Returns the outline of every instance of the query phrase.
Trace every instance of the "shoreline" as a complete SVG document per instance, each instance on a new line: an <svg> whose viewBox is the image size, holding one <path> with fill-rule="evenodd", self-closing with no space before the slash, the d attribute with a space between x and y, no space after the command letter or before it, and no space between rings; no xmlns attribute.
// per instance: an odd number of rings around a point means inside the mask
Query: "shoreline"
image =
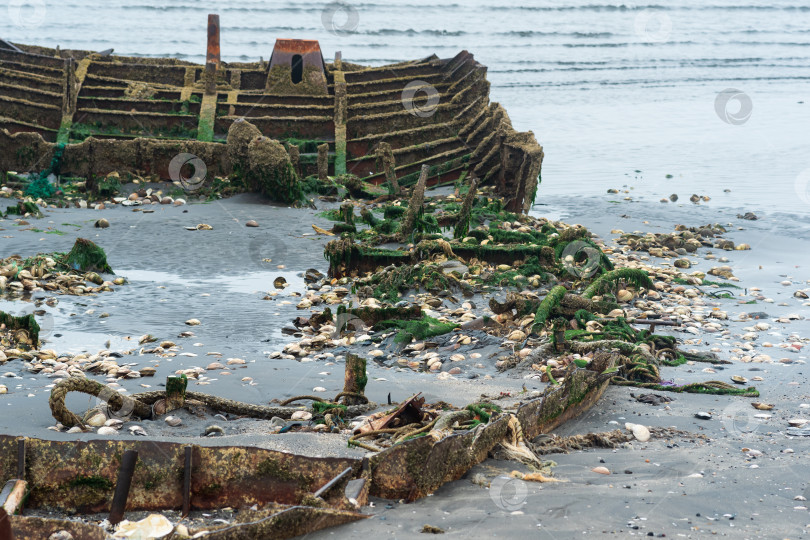
<svg viewBox="0 0 810 540"><path fill-rule="evenodd" d="M119 250L126 239L130 238L131 232L127 231L128 233L123 240L114 242L116 248L108 251L111 263L114 268L132 266L137 266L134 262L136 259L130 259L133 263L127 266L126 262L123 266L117 261L126 260L127 257L136 257L139 262L144 260L155 261L161 261L157 266L161 266L151 272L166 272L170 276L175 272L179 277L189 276L194 286L182 286L178 283L173 283L173 277L154 285L157 287L168 287L164 289L149 290L153 288L147 285L148 281L131 280L129 284L121 288L124 294L131 294L134 292L146 301L151 302L153 306L162 303L166 304L168 302L159 302L161 296L173 296L179 294L184 295L189 303L195 300L201 303L195 305L206 307L212 310L208 313L213 313L212 307L201 300L210 297L200 297L201 293L200 290L209 290L205 288L210 286L215 288L219 285L222 286L221 280L213 280L215 283L208 282L203 278L209 270L216 266L213 261L200 260L198 266L193 266L194 270L190 271L183 260L173 260L164 256L159 256L161 246L157 243L153 244L132 243L131 246L138 246L137 249L146 251L146 254L140 253L136 255L131 253L134 249L126 250ZM218 217L219 221L211 219L211 212L203 205L191 205L184 207L174 207L166 209L172 214L165 214L167 221L157 220L153 223L143 220L143 216L139 216L135 229L141 228L136 232L148 238L152 238L153 234L159 237L167 237L169 233L164 230L168 224L179 228L184 223L197 221L197 217L201 215L195 211L202 212L207 216L205 222L210 223L214 226L214 231L224 229L230 229L231 234L227 235L223 235L230 245L234 243L233 233L238 233L246 231L242 224L248 219L256 219L261 224L267 222L271 217L272 212L280 212L288 215L287 219L290 219L297 223L301 223L310 218L316 223L326 226L328 223L323 221L319 222L314 212L307 210L297 210L285 209L263 206L256 206L249 196L238 196L238 197L213 204L219 204L221 210ZM708 446L716 451L720 449L724 450L731 455L733 455L731 451L733 445L739 442L737 439L759 441L756 431L753 437L746 435L737 438L731 437L722 438L727 427L728 421L717 418L711 421L715 429L710 429L705 421L695 420L689 418L689 412L696 408L715 410L721 416L725 413L727 408L736 400L750 401L745 398L691 395L676 395L676 401L669 404L669 410L657 407L654 409L657 417L665 417L675 425L683 429L695 431L696 430L700 431L707 430L712 431L716 439L712 439L712 444ZM610 387L606 395L591 412L575 421L565 425L559 430L560 434L566 434L578 432L597 431L610 429L616 426L605 425L605 419L609 417L614 418L619 418L620 425L623 421L617 414L621 409L617 409L619 400L625 400L621 402L623 407L630 407L633 402L627 401L629 394L634 389L629 389L614 387ZM277 275L281 273L288 276L287 272L292 273L287 258L290 260L301 260L312 263L312 267L325 271L326 262L322 258L319 262L314 255L315 250L307 249L303 248L300 252L291 250L290 244L297 244L293 241L285 241L281 247L275 242L269 242L269 246L267 246L267 239L261 240L254 239L247 241L242 240L241 245L247 244L249 254L250 253L258 252L261 256L259 260L267 258L273 259L272 264L277 262L275 253L280 253L280 264L284 264L289 268L270 270L259 275L268 277ZM369 363L369 371L371 382L369 386L369 394L372 399L383 401L382 396L386 393L384 388L382 392L378 385L386 383L389 385L413 385L414 383L420 386L425 385L430 386L431 381L436 388L434 395L438 397L447 395L449 393L456 395L458 388L454 390L447 386L447 381L439 381L434 378L428 379L429 375L410 375L406 373L402 373L404 382L398 382L397 379L391 379L392 370L382 368ZM396 517L399 524L406 526L410 522L407 514L412 513L412 508L418 508L428 512L428 515L432 515L429 510L431 504L436 504L437 497L450 497L447 499L448 504L452 504L451 501L458 497L458 493L466 493L470 490L469 485L469 480L460 480L447 485L440 489L432 499L423 499L407 506L403 506L403 512L398 512L398 505L393 509L387 509L386 514L390 513L392 518ZM799 368L802 364L792 364L788 365L784 365L784 372L786 379L781 377L778 372L776 377L772 378L769 370L765 381L756 383L762 393L762 397L766 399L770 398L771 402L777 403L777 410L783 410L787 413L789 409L788 403L792 400L801 400L806 394L801 393L801 387L792 387L784 386L785 394L776 399L776 396L770 393L770 383L774 378L778 384L794 377L789 370ZM760 272L759 270L751 269L748 264L741 264L738 270L737 264L734 259L734 255L743 255L747 258L750 255L760 255L757 251L757 247L749 237L751 230L746 231L731 231L727 236L739 241L751 241L753 250L749 252L739 252L723 253L723 255L728 255L731 260L729 264L735 265L735 273L739 271L740 276L743 284L747 285L750 280ZM556 455L550 456L561 465L554 469L556 476L565 478L564 472L581 470L576 467L583 467L582 463L587 462L597 454L595 453L603 454L604 450L587 450L587 451L564 455ZM575 500L581 495L576 495L582 487L589 489L585 486L592 485L595 480L583 472L579 477L572 475L568 484L556 484L552 486L543 486L535 490L529 488L527 501L531 501L533 497L540 494L544 491L547 497L549 489L564 489L571 488L572 491L564 491ZM111 211L67 210L59 210L60 216L63 212L66 220L71 222L76 221L73 216L77 217L86 215L92 217L103 215L112 221L113 226L119 225L119 220L124 224L129 222L125 213L117 214L121 209ZM801 439L795 439L793 445L795 453L789 456L777 456L784 459L775 459L776 465L786 467L785 471L786 475L793 474L795 467L801 467L798 465L800 456L807 456L807 443L801 444ZM607 214L598 214L604 217L600 220L595 220L591 223L586 223L593 232L601 232L613 228L614 224L619 221L632 223L632 219L624 218L613 218ZM120 316L112 311L112 306L118 303L113 301L114 295L109 295L101 294L92 301L97 305L89 307L98 311L109 310L112 316L108 319L104 319L106 323L111 322ZM486 386L490 388L494 391L497 388L509 388L516 389L521 387L526 382L526 379L513 378L507 375L508 378L498 377L494 380L488 382ZM281 322L272 324L282 325L301 312L296 310L294 303L286 306L277 305L279 314L275 320ZM654 475L650 481L654 481L658 486L665 485L674 479L682 480L686 472L683 467L671 466L672 475L662 479ZM367 520L358 524L347 525L343 526L352 528L363 527L360 531L364 534L374 532L384 532L386 524L381 524L382 530L376 524L378 520ZM695 374L690 374L684 371L684 367L679 368L664 368L677 374L682 380L687 381L697 379L704 379L708 377L697 369ZM254 290L251 285L245 286L231 284L231 289L225 291L229 294L243 298L244 292L249 289L253 296L257 296L258 290ZM179 332L185 329L182 322L187 315L188 317L198 315L194 310L187 307L180 312L188 314L181 317L179 313L175 313L172 319L177 319L175 331ZM337 373L335 377L322 376L318 380L318 384L327 383L323 385L328 387L332 383L336 388L340 388L341 377L342 373ZM309 370L302 373L301 377L305 377L312 374L314 369L316 369L319 363L315 362L308 366L291 361L288 365L293 372L296 372L294 363L300 368ZM662 459L669 452L674 450L667 448L660 448L661 444L656 441L646 445L653 454L660 455ZM491 476L493 464L489 461L477 466L466 475L465 478L470 478L480 471L484 470ZM216 387L218 392L222 390L231 391L235 394L244 392L245 386L236 386L230 385L226 382L220 383L216 381L218 383ZM767 305L769 315L782 313L783 314L787 312L786 308L795 310L799 308L792 306L779 306L775 304ZM457 523L452 520L449 531L458 532L463 531L463 524L468 521L469 516L466 516ZM59 240L59 235L52 235L52 239L45 235L40 235L46 239L42 241L44 245L55 244L58 242L64 243L64 239ZM510 512L506 512L496 505L488 515L491 518L496 517L502 513L508 520ZM647 409L648 405L642 404L638 404L631 407L636 413L643 414L649 414L650 409ZM659 222L651 222L646 224L647 230L653 229L658 223L664 233L673 230L666 225ZM496 469L504 472L508 472L506 469L520 468L521 466L513 464L497 464ZM149 333L150 329L155 328L154 323L149 323L149 321L139 321L144 333ZM558 516L553 516L548 525L543 526L554 526L560 522L557 518L561 518L565 519L568 514L564 512ZM241 258L234 262L234 267L238 267L240 263L244 266L254 258L250 256L245 260L244 253ZM229 348L219 347L224 356L231 354L237 355L237 347ZM484 381L466 381L463 383L467 386L471 398L479 389L469 389L469 383L479 384ZM117 323L114 327L118 329L138 320L130 316L129 320ZM762 234L767 234L768 224L763 223L754 223ZM263 355L257 348L249 355L242 352L241 356L246 356L255 355L255 359L259 365L259 355ZM799 328L806 328L805 324L798 321L788 327L789 330L795 330ZM213 231L189 231L188 235L198 235L212 233ZM272 394L272 390L264 391L260 390L257 396L265 397ZM22 399L20 402L20 412L28 408L26 400ZM98 232L99 238L115 229L111 228ZM93 218L87 220L77 220L86 223L85 227L92 227ZM237 218L242 223L237 223L232 227L228 227L228 220L232 221ZM227 275L231 270L230 266L217 273L220 275ZM226 437L217 441L232 444L236 441L230 441L231 437ZM374 376L390 379L388 381L374 382ZM34 413L31 418L41 417L41 414L46 411L41 410ZM599 235L604 239L617 235L612 235L608 232ZM324 535L334 532L338 532L338 529L331 529L320 533ZM792 355L801 360L807 357L802 352L797 355ZM704 262L700 260L695 261L699 264L691 270L701 268ZM170 339L174 336L171 333L167 334L162 334L160 338L166 338ZM777 289L773 292L783 294L786 290L783 285L781 289ZM520 525L519 528L527 527L525 530L537 530L532 527L528 527L528 523L524 525ZM209 337L206 335L206 342L208 339L217 340L217 333ZM655 208L646 208L644 209L651 214L655 214ZM561 208L561 212L569 212L573 210L573 204L569 209ZM248 370L252 373L258 366L249 365ZM193 247L186 247L187 252L193 255L194 251ZM788 483L789 476L781 476L782 482ZM240 249L231 247L231 253L239 253ZM721 372L724 376L733 373L729 370L725 370ZM746 306L732 306L728 309L731 313L731 307L739 309L748 307ZM171 360L172 362L183 361L181 357L176 357ZM162 319L162 315L153 315L155 321ZM49 432L49 436L55 436L61 439L62 437L53 432ZM599 207L599 202L592 201L594 209ZM61 217L57 219L51 219L58 228L56 222L62 219ZM377 507L384 507L386 504L380 501ZM238 324L234 324L229 330L237 329ZM768 425L776 419L776 414L773 419L763 425ZM488 495L490 491L484 490L483 493L491 500ZM739 222L752 228L749 222ZM37 436L42 436L41 428L37 431ZM621 526L617 523L611 522L615 528ZM740 412L735 409L730 413L739 414ZM517 521L523 522L523 518L513 518ZM784 413L778 417L785 421ZM316 237L303 237L296 240L301 240L305 238L310 238L314 239ZM305 218L301 220L301 212L304 212ZM664 530L665 526L662 523L659 530ZM657 260L652 257L650 257L652 264ZM630 418L626 412L622 416L626 418ZM471 486L479 491L481 488L477 486ZM666 221L667 217L662 217L660 221ZM58 316L55 320L60 323L61 319ZM70 320L69 313L64 320ZM293 291L297 285L293 281ZM185 365L189 365L193 362L189 360ZM477 491L475 497L482 496ZM743 368L743 364L738 364L737 367ZM618 454L623 455L623 451L621 449ZM183 213L184 210L188 211L189 215ZM269 346L265 348L269 351L272 347ZM778 364L774 364L774 369L777 369ZM154 382L159 381L159 378L154 378ZM119 435L119 437L126 438L126 435ZM195 342L198 338L196 337L191 339ZM776 289L772 286L765 289ZM142 277L150 277L149 273ZM625 226L626 230L630 230L630 227ZM767 519L763 519L763 522L768 523ZM222 259L228 259L226 254ZM306 267L309 264L303 264L302 267ZM139 332L130 332L130 334L136 334ZM795 461L789 458L795 456ZM81 331L82 326L80 325L78 331ZM193 329L196 330L200 329L200 326ZM453 529L453 527L460 528L460 530ZM181 246L175 246L175 253L176 249ZM32 231L24 231L29 234ZM189 306L195 306L192 302ZM222 329L218 329L216 332L222 331ZM274 388L271 382L270 388ZM78 230L75 235L79 236ZM171 366L176 368L177 364ZM267 250L268 247L273 253ZM270 254L270 257L263 256ZM60 306L64 303L65 302L60 302ZM244 304L241 306L244 311ZM274 343L281 343L281 340ZM187 351L190 348L184 347ZM66 218L71 215L71 219ZM259 231L263 231L260 226ZM708 261L708 263L713 263L713 261ZM12 390L11 385L8 390ZM798 410L795 414L800 414ZM373 509L368 509L368 511L373 511ZM270 333L271 336L276 333ZM806 397L803 400L808 401ZM756 526L765 526L757 524ZM753 408L751 411L756 412ZM560 217L564 217L563 213ZM614 223L610 223L613 219ZM289 290L285 288L285 292ZM6 368L10 364L6 364ZM255 248L260 245L258 249Z"/></svg>

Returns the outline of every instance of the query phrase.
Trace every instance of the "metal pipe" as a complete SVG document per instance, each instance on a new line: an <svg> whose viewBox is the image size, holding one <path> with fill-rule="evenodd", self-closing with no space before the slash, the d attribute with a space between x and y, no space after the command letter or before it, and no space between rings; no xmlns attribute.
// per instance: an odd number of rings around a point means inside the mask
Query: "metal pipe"
<svg viewBox="0 0 810 540"><path fill-rule="evenodd" d="M314 493L314 497L321 497L329 491L336 485L352 473L352 468L348 467L343 471L319 489Z"/></svg>
<svg viewBox="0 0 810 540"><path fill-rule="evenodd" d="M183 495L182 512L183 517L187 516L190 511L191 483L192 465L192 456L193 446L185 446L184 465Z"/></svg>
<svg viewBox="0 0 810 540"><path fill-rule="evenodd" d="M109 519L110 523L114 525L118 524L123 518L136 462L137 462L138 452L134 450L126 450L123 455L111 507Z"/></svg>

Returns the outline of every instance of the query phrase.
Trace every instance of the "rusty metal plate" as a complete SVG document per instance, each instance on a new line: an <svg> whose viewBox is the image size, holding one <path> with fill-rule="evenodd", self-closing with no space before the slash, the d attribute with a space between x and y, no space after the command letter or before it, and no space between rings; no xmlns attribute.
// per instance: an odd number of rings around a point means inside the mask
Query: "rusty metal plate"
<svg viewBox="0 0 810 540"><path fill-rule="evenodd" d="M248 521L236 524L223 526L215 530L210 528L189 532L193 535L206 529L211 532L194 537L212 540L250 540L258 538L286 539L314 532L322 529L352 522L369 517L359 513L325 508L296 506L278 511L260 511L247 514Z"/></svg>
<svg viewBox="0 0 810 540"><path fill-rule="evenodd" d="M126 510L160 510L181 508L185 444L150 441L55 441L27 439L26 479L32 489L26 505L33 508L42 507L70 513L108 512L123 452L130 449L139 451ZM195 447L193 452L191 505L195 510L266 503L300 504L304 495L315 491L347 468L352 468L352 479L359 476L362 460L358 458L316 458L250 447ZM3 481L16 477L16 461L7 458L15 455L17 437L0 436L0 451Z"/></svg>
<svg viewBox="0 0 810 540"><path fill-rule="evenodd" d="M75 539L88 540L103 540L107 537L104 531L98 526L86 524L81 522L56 519L33 517L11 516L10 521L15 540L41 540L49 538L51 534L61 531L68 531Z"/></svg>

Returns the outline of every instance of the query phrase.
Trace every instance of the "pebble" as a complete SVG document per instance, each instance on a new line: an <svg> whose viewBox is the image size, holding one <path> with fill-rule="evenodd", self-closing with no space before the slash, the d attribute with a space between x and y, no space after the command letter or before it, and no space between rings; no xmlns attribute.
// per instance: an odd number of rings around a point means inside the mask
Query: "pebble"
<svg viewBox="0 0 810 540"><path fill-rule="evenodd" d="M708 420L712 418L712 415L706 412L701 411L696 413L695 413L694 417L700 419L704 420Z"/></svg>
<svg viewBox="0 0 810 540"><path fill-rule="evenodd" d="M259 227L259 224L254 220L250 220L245 223L245 225L248 227Z"/></svg>

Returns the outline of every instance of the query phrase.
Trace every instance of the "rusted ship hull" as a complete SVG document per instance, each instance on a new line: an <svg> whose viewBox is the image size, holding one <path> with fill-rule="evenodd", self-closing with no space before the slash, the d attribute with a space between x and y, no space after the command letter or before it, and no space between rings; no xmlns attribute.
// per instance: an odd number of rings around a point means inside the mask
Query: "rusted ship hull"
<svg viewBox="0 0 810 540"><path fill-rule="evenodd" d="M376 146L382 141L392 145L400 186L415 183L422 165L430 165L429 186L475 175L484 183L496 185L511 211L526 212L536 189L544 152L531 132L517 133L503 107L490 101L486 69L466 50L449 59L430 58L371 68L344 62L337 53L334 62L324 63L317 41L277 40L270 62L231 63L219 62L218 22L210 27L207 66L171 59L128 57L0 43L0 171L30 171L50 162L57 142L66 144L61 167L63 174L84 177L127 171L169 179L168 164L178 152L189 152L205 160L210 175L226 176L231 170L224 142L232 122L245 117L266 136L300 146L302 174L316 173L316 146L329 144L330 174L352 173L371 183L380 184L386 180Z"/></svg>
<svg viewBox="0 0 810 540"><path fill-rule="evenodd" d="M271 505L265 517L212 532L210 538L239 538L253 527L267 527L276 512L284 515L271 523L292 523L297 534L362 518L352 511L354 504L364 505L369 495L412 501L432 493L443 484L460 478L469 468L485 459L506 434L511 415L504 414L474 429L447 436L438 441L429 436L412 439L365 458L317 458L249 447L204 447L193 445L187 508L198 509ZM42 508L69 513L106 512L110 510L114 485L124 450L137 450L139 463L132 480L126 510L155 510L182 509L184 498L184 455L187 444L147 441L107 441L63 442L0 436L0 478L6 480L21 476L28 482L30 493L26 503L29 508ZM551 388L539 398L524 403L515 414L527 439L550 431L562 423L585 412L599 400L609 382L609 374L574 368L561 385ZM22 533L53 525L33 519L12 522ZM348 501L347 484L351 478L358 481L351 489L353 502ZM320 505L310 506L313 501L320 501Z"/></svg>

